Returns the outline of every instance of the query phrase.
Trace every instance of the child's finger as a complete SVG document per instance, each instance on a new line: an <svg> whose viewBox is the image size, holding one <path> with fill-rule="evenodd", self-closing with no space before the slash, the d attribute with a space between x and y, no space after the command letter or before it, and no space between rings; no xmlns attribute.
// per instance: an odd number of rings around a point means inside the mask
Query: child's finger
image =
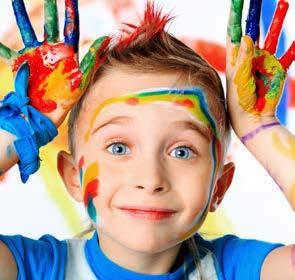
<svg viewBox="0 0 295 280"><path fill-rule="evenodd" d="M242 36L242 31L241 22L244 0L232 0L231 3L230 17L229 18L227 31L228 35L231 40L231 43L235 44L239 44Z"/></svg>
<svg viewBox="0 0 295 280"><path fill-rule="evenodd" d="M16 58L18 56L17 52L9 48L1 43L0 44L0 57L2 57L6 62L10 62L11 60Z"/></svg>
<svg viewBox="0 0 295 280"><path fill-rule="evenodd" d="M101 54L105 51L108 46L110 42L111 38L106 36L103 36L94 41L92 45L90 46L89 50L81 62L80 67L79 67L81 71L83 76L82 79L80 86L81 91L82 91L87 88L89 81L90 81L93 70L97 68L99 64L99 63L103 62L104 58L101 57Z"/></svg>
<svg viewBox="0 0 295 280"><path fill-rule="evenodd" d="M295 59L295 41L293 41L292 45L290 47L286 52L279 60L279 61L284 69L287 70L288 70L289 67Z"/></svg>
<svg viewBox="0 0 295 280"><path fill-rule="evenodd" d="M279 38L281 33L282 27L286 14L288 10L289 6L288 2L285 0L280 0L277 5L277 7L270 27L265 41L264 48L266 50L272 54L276 52L277 47Z"/></svg>
<svg viewBox="0 0 295 280"><path fill-rule="evenodd" d="M78 54L79 34L79 21L78 4L78 0L65 0L65 16L64 35L65 43L73 47L76 54L77 52Z"/></svg>
<svg viewBox="0 0 295 280"><path fill-rule="evenodd" d="M17 23L18 27L20 31L23 42L26 48L27 47L35 47L39 44L38 43L35 33L33 29L26 10L23 0L12 0L12 4Z"/></svg>
<svg viewBox="0 0 295 280"><path fill-rule="evenodd" d="M249 11L247 20L246 29L246 35L250 36L252 39L254 43L256 43L259 37L260 23L261 8L262 4L262 0L251 0L250 3Z"/></svg>
<svg viewBox="0 0 295 280"><path fill-rule="evenodd" d="M57 9L56 0L45 0L44 9L45 22L44 27L44 39L50 43L54 43L58 41L59 39L59 35L58 16Z"/></svg>
<svg viewBox="0 0 295 280"><path fill-rule="evenodd" d="M250 76L252 76L252 60L254 56L254 43L250 37L248 36L243 36L241 42L239 50L236 61L235 70L237 71L242 68L243 68L243 76L246 78Z"/></svg>

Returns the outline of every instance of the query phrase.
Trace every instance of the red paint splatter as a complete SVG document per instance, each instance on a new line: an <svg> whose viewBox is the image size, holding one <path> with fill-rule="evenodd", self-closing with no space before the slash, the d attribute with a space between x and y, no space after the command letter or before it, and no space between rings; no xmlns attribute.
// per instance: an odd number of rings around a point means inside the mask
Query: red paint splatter
<svg viewBox="0 0 295 280"><path fill-rule="evenodd" d="M85 189L84 198L84 204L86 207L89 203L89 201L96 197L98 194L98 187L99 183L98 179L95 179L88 183Z"/></svg>
<svg viewBox="0 0 295 280"><path fill-rule="evenodd" d="M134 97L127 99L126 102L128 105L137 105L139 103L139 99Z"/></svg>
<svg viewBox="0 0 295 280"><path fill-rule="evenodd" d="M181 106L189 108L193 108L194 107L194 103L190 100L188 99L184 99L186 100L178 100L174 102L174 105Z"/></svg>
<svg viewBox="0 0 295 280"><path fill-rule="evenodd" d="M264 64L265 56L258 56L260 57L255 57L252 62L252 73L255 78L256 83L257 87L257 100L255 106L255 110L259 112L261 112L263 109L266 103L265 96L269 88L264 84L263 80L261 80L259 76L263 75L264 76L265 76L267 80L270 80L271 76L271 74L267 73L266 69L264 68Z"/></svg>
<svg viewBox="0 0 295 280"><path fill-rule="evenodd" d="M44 113L49 113L53 111L58 107L54 100L46 99L48 100L42 99L46 92L44 88L39 89L39 86L44 83L46 86L46 80L49 75L54 72L60 63L64 63L64 67L63 74L68 74L66 79L70 81L70 90L73 91L78 88L82 77L82 74L78 67L79 67L78 63L75 58L75 54L73 48L62 43L51 45L44 43L43 45L30 51L19 57L13 62L12 69L14 73L18 70L20 66L24 61L28 61L30 72L28 91L28 95L31 101L32 106Z"/></svg>
<svg viewBox="0 0 295 280"><path fill-rule="evenodd" d="M143 20L141 21L139 27L131 24L125 24L130 29L122 31L121 37L116 47L119 50L129 47L139 36L143 35L147 42L153 38L157 36L161 36L164 31L164 29L167 24L172 18L169 14L163 15L160 9L156 10L153 3L150 1L148 1L145 9L144 16Z"/></svg>
<svg viewBox="0 0 295 280"><path fill-rule="evenodd" d="M82 156L79 161L78 164L78 168L81 169L82 169L82 168L84 164L84 156Z"/></svg>

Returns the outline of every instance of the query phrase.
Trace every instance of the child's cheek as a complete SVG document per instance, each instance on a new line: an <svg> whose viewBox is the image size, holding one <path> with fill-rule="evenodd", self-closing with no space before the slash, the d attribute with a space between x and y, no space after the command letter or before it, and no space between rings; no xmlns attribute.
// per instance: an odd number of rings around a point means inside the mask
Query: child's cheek
<svg viewBox="0 0 295 280"><path fill-rule="evenodd" d="M83 200L89 216L94 223L97 223L97 213L95 207L93 203L94 198L98 196L99 192L99 181L98 177L99 173L99 167L98 162L95 162L91 164L86 168L84 168L85 163L84 161L84 157L82 156L80 160L78 165L79 167L80 179L80 183L83 189Z"/></svg>

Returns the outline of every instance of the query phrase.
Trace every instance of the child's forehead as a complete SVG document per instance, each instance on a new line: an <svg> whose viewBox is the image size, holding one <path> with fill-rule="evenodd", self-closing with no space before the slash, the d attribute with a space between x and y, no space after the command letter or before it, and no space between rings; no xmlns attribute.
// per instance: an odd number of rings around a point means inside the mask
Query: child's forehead
<svg viewBox="0 0 295 280"><path fill-rule="evenodd" d="M120 95L115 95L104 100L98 104L94 104L86 110L90 116L86 124L88 127L85 135L86 141L89 139L90 135L97 124L98 123L109 118L115 118L119 116L129 116L129 119L135 118L143 126L145 121L157 124L157 121L163 125L169 125L170 122L178 120L190 120L196 122L210 130L212 134L218 137L218 132L214 118L210 111L206 98L201 88L182 88L152 88Z"/></svg>

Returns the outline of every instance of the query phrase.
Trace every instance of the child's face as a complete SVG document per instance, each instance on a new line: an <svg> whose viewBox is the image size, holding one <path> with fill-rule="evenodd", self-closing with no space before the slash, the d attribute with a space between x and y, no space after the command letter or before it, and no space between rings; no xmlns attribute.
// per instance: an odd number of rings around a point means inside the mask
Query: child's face
<svg viewBox="0 0 295 280"><path fill-rule="evenodd" d="M129 248L141 251L156 251L176 244L186 239L196 232L210 208L210 201L221 163L221 148L219 136L214 129L216 124L204 97L203 92L199 91L199 96L186 95L178 93L168 95L163 93L139 95L135 93L145 89L164 87L182 87L186 85L178 80L178 74L140 74L117 70L112 70L95 83L86 100L77 122L76 135L76 173L62 172L74 182L69 184L77 185L77 174L79 173L82 189L81 194L91 219L97 223L100 235L104 234ZM172 214L154 212L126 211L123 207L157 207L172 210ZM196 130L191 124L195 124Z"/></svg>

